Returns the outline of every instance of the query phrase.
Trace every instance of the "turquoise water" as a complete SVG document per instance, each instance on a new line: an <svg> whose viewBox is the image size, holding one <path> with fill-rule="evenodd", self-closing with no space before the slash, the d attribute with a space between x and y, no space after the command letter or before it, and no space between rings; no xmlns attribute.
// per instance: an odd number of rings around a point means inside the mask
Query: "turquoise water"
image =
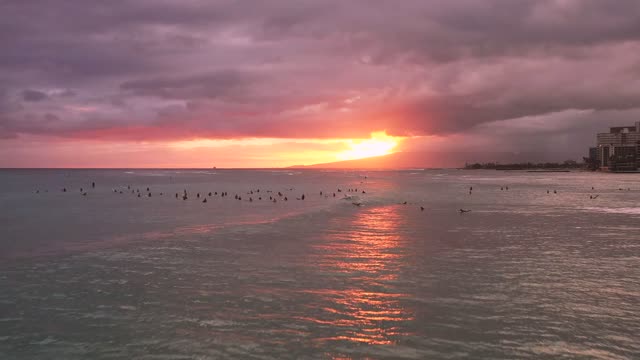
<svg viewBox="0 0 640 360"><path fill-rule="evenodd" d="M637 175L581 173L540 173L454 170L369 172L221 170L2 170L0 180L0 359L222 359L323 359L327 358L416 359L486 359L543 358L634 359L640 354L640 180ZM226 190L228 197L212 195ZM459 208L473 210L459 215ZM181 200L185 189L189 199Z"/></svg>

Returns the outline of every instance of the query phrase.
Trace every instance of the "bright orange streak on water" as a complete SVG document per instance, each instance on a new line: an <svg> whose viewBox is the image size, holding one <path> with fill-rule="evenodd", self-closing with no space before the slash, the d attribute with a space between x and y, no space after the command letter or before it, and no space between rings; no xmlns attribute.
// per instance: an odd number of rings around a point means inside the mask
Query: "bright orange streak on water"
<svg viewBox="0 0 640 360"><path fill-rule="evenodd" d="M317 248L323 253L319 265L329 272L334 272L345 278L345 282L355 285L343 290L328 289L315 294L325 298L322 303L328 302L332 305L322 308L324 315L320 318L306 318L305 320L344 329L340 335L322 339L322 341L347 341L371 344L391 344L402 335L398 329L400 323L414 319L408 310L402 307L400 300L408 295L396 292L388 282L396 279L404 255L400 253L398 243L402 240L400 234L402 219L396 206L362 210L351 223L341 224L337 227L341 231L329 235L327 242Z"/></svg>

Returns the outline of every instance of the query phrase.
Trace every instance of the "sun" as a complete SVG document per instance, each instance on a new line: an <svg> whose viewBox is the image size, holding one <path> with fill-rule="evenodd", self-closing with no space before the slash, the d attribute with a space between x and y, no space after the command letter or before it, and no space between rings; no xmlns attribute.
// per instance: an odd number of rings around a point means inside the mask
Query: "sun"
<svg viewBox="0 0 640 360"><path fill-rule="evenodd" d="M389 135L385 131L377 132L371 133L371 139L355 140L347 140L346 143L351 149L336 154L336 157L340 160L352 160L370 157L386 155L392 153L392 151L398 144L402 137L394 137Z"/></svg>

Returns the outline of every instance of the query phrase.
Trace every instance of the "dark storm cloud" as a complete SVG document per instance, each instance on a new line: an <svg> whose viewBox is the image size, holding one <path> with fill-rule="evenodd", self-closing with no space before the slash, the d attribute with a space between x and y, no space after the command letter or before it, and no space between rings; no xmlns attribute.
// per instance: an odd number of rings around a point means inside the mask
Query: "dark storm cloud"
<svg viewBox="0 0 640 360"><path fill-rule="evenodd" d="M351 137L385 129L394 134L419 135L464 133L483 124L571 110L613 111L640 108L640 3L633 0L577 0L399 1L383 0L361 1L176 1L124 0L98 4L79 0L57 1L12 1L0 3L0 76L6 87L0 106L0 136L34 133L71 137L158 139L206 137L278 136L285 137ZM35 88L48 99L28 92ZM46 120L46 114L55 114L56 119ZM75 96L64 95L71 87Z"/></svg>
<svg viewBox="0 0 640 360"><path fill-rule="evenodd" d="M120 85L120 88L133 94L147 96L155 96L163 98L176 99L216 98L223 97L236 93L247 85L250 80L250 75L232 71L221 70L213 73L182 77L163 77L141 80L127 81Z"/></svg>
<svg viewBox="0 0 640 360"><path fill-rule="evenodd" d="M24 100L24 101L33 102L44 100L48 97L46 93L40 92L41 91L27 89L22 92L22 96Z"/></svg>

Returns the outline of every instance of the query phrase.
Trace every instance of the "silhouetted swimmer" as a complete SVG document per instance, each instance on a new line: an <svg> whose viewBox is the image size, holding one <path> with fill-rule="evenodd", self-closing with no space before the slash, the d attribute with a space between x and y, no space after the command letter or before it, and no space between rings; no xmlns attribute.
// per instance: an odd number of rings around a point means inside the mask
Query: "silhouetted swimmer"
<svg viewBox="0 0 640 360"><path fill-rule="evenodd" d="M462 213L460 214L464 213L471 212L471 210L461 209L463 208L459 209L459 213Z"/></svg>
<svg viewBox="0 0 640 360"><path fill-rule="evenodd" d="M92 188L95 188L95 182L92 182Z"/></svg>
<svg viewBox="0 0 640 360"><path fill-rule="evenodd" d="M261 196L260 198L259 196L258 200L262 200Z"/></svg>
<svg viewBox="0 0 640 360"><path fill-rule="evenodd" d="M502 186L500 189L502 192L504 190Z"/></svg>
<svg viewBox="0 0 640 360"><path fill-rule="evenodd" d="M214 192L215 196L217 196L219 194L216 192Z"/></svg>
<svg viewBox="0 0 640 360"><path fill-rule="evenodd" d="M508 192L509 188L507 185L505 188Z"/></svg>
<svg viewBox="0 0 640 360"><path fill-rule="evenodd" d="M301 196L301 200L305 200L305 195L304 194Z"/></svg>
<svg viewBox="0 0 640 360"><path fill-rule="evenodd" d="M594 190L594 187L592 185L591 189Z"/></svg>
<svg viewBox="0 0 640 360"><path fill-rule="evenodd" d="M401 204L406 205L407 203L407 201L405 201Z"/></svg>
<svg viewBox="0 0 640 360"><path fill-rule="evenodd" d="M336 196L336 194L334 192L333 195L334 199Z"/></svg>
<svg viewBox="0 0 640 360"><path fill-rule="evenodd" d="M80 188L80 192L83 192L83 188Z"/></svg>
<svg viewBox="0 0 640 360"><path fill-rule="evenodd" d="M184 195L183 196L183 200L187 200L188 198L186 194Z"/></svg>
<svg viewBox="0 0 640 360"><path fill-rule="evenodd" d="M321 197L323 194L323 192L321 191L319 193Z"/></svg>
<svg viewBox="0 0 640 360"><path fill-rule="evenodd" d="M366 193L363 189L362 194L366 194Z"/></svg>
<svg viewBox="0 0 640 360"><path fill-rule="evenodd" d="M471 192L473 189L472 185L469 189Z"/></svg>
<svg viewBox="0 0 640 360"><path fill-rule="evenodd" d="M599 196L600 195L595 195L593 198L593 199L597 199Z"/></svg>
<svg viewBox="0 0 640 360"><path fill-rule="evenodd" d="M362 203L358 202L352 202L352 204L359 207L362 206Z"/></svg>
<svg viewBox="0 0 640 360"><path fill-rule="evenodd" d="M87 196L87 192L83 192L82 195L83 196Z"/></svg>
<svg viewBox="0 0 640 360"><path fill-rule="evenodd" d="M212 195L211 191L210 193L209 191L208 196L211 197Z"/></svg>
<svg viewBox="0 0 640 360"><path fill-rule="evenodd" d="M240 200L242 200L241 196L238 196L238 200L242 201Z"/></svg>
<svg viewBox="0 0 640 360"><path fill-rule="evenodd" d="M197 198L200 198L200 194L198 192L197 194Z"/></svg>
<svg viewBox="0 0 640 360"><path fill-rule="evenodd" d="M138 192L137 197L140 198L141 196L140 192L139 194Z"/></svg>
<svg viewBox="0 0 640 360"><path fill-rule="evenodd" d="M284 195L280 192L278 192L278 196L280 196L280 197Z"/></svg>
<svg viewBox="0 0 640 360"><path fill-rule="evenodd" d="M149 187L147 187L146 190L148 193L150 191Z"/></svg>
<svg viewBox="0 0 640 360"><path fill-rule="evenodd" d="M175 193L175 197L177 200L178 196L178 193Z"/></svg>
<svg viewBox="0 0 640 360"><path fill-rule="evenodd" d="M65 187L64 189L63 187L62 192L66 192L67 191Z"/></svg>
<svg viewBox="0 0 640 360"><path fill-rule="evenodd" d="M202 202L205 203L207 203L207 198L204 198Z"/></svg>
<svg viewBox="0 0 640 360"><path fill-rule="evenodd" d="M342 192L342 190L340 189L336 190L339 192Z"/></svg>
<svg viewBox="0 0 640 360"><path fill-rule="evenodd" d="M549 192L551 191L547 190L547 194L551 193Z"/></svg>
<svg viewBox="0 0 640 360"><path fill-rule="evenodd" d="M251 196L249 199L249 202L253 202L253 200Z"/></svg>
<svg viewBox="0 0 640 360"><path fill-rule="evenodd" d="M36 189L36 193L39 193L41 191L37 190Z"/></svg>
<svg viewBox="0 0 640 360"><path fill-rule="evenodd" d="M557 194L557 191L555 190L552 192L555 194Z"/></svg>
<svg viewBox="0 0 640 360"><path fill-rule="evenodd" d="M425 208L422 206L420 208L421 211L424 211Z"/></svg>
<svg viewBox="0 0 640 360"><path fill-rule="evenodd" d="M288 198L286 197L284 197L284 201L288 201Z"/></svg>
<svg viewBox="0 0 640 360"><path fill-rule="evenodd" d="M130 191L130 185L129 185L127 187Z"/></svg>
<svg viewBox="0 0 640 360"><path fill-rule="evenodd" d="M150 193L148 193L148 197L152 197L152 194Z"/></svg>

